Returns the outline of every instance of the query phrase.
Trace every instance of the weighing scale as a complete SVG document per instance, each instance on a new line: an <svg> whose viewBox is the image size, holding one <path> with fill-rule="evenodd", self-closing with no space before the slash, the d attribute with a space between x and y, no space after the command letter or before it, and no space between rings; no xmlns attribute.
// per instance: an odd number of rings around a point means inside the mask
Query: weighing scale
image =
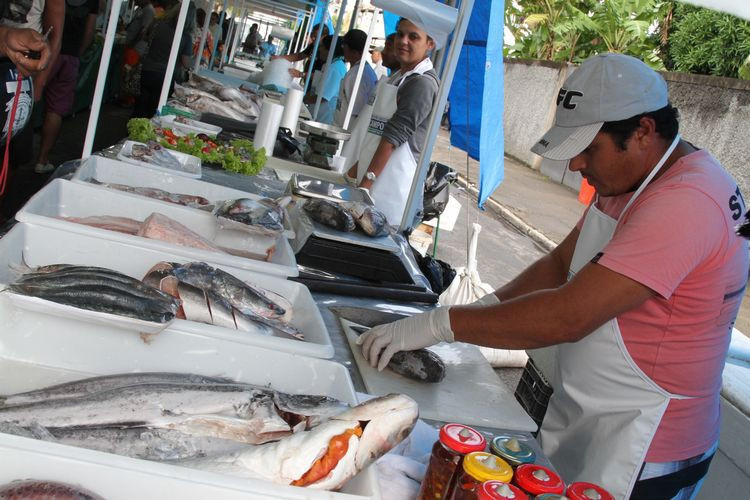
<svg viewBox="0 0 750 500"><path fill-rule="evenodd" d="M291 243L300 269L299 280L315 291L421 302L436 303L438 295L431 291L427 279L422 275L406 239L392 230L383 236L370 237L358 229L351 232L339 231L312 220L303 208L305 198L321 198L335 202L358 201L373 205L372 201L367 192L351 186L324 181L295 173L288 184L288 193L294 196L296 203L289 211L296 237Z"/></svg>
<svg viewBox="0 0 750 500"><path fill-rule="evenodd" d="M303 157L306 163L313 166L330 170L332 167L332 162L333 156L337 153L340 141L344 141L349 139L351 134L344 129L336 126L317 122L302 120L299 125L299 129L308 133L306 141L308 147L305 150Z"/></svg>

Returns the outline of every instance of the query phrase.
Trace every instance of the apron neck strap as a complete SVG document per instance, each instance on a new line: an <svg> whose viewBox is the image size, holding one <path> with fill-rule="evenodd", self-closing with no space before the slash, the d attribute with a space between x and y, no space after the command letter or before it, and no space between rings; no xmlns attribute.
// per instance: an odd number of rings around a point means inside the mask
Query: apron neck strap
<svg viewBox="0 0 750 500"><path fill-rule="evenodd" d="M676 148L679 143L681 138L679 134L677 134L669 147L645 179L634 193L622 211L618 220L619 221L635 200L653 179L661 169L667 160Z"/></svg>

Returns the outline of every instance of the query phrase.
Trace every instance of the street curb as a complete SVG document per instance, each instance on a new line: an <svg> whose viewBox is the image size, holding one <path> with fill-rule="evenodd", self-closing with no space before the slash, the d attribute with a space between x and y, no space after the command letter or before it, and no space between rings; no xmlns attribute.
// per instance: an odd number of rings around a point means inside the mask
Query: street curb
<svg viewBox="0 0 750 500"><path fill-rule="evenodd" d="M500 216L517 229L528 236L547 251L551 251L558 245L555 242L517 216L513 212L503 205L490 197L485 202L498 212ZM476 197L478 197L478 189L472 184L468 183L465 177L459 174L457 180L458 183Z"/></svg>

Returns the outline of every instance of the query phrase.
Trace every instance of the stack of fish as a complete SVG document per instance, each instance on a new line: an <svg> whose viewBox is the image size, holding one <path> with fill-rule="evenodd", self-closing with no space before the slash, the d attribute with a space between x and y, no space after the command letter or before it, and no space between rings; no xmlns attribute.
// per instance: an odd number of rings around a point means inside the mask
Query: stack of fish
<svg viewBox="0 0 750 500"><path fill-rule="evenodd" d="M338 203L323 199L308 199L303 208L313 220L322 224L340 231L348 232L352 231L358 226L367 235L373 237L384 235L388 230L388 223L385 215L373 206L360 202L348 202Z"/></svg>
<svg viewBox="0 0 750 500"><path fill-rule="evenodd" d="M240 330L280 336L304 341L304 334L289 323L292 318L292 305L287 299L270 291L240 280L231 274L202 262L192 262L185 264L159 262L150 269L143 280L147 284L159 289L180 300L183 306L177 311L177 318Z"/></svg>
<svg viewBox="0 0 750 500"><path fill-rule="evenodd" d="M226 87L214 81L191 74L191 78L186 84L175 86L175 97L190 108L196 111L213 113L244 122L257 118L260 114L260 106L257 96L236 88Z"/></svg>
<svg viewBox="0 0 750 500"><path fill-rule="evenodd" d="M115 375L82 380L0 399L0 431L149 460L168 461L193 468L320 489L336 489L405 438L410 432L418 416L417 403L404 395L391 395L374 399L351 409L333 398L311 395L292 395L226 379L174 373L142 373Z"/></svg>
<svg viewBox="0 0 750 500"><path fill-rule="evenodd" d="M106 268L63 264L55 264L36 268L24 274L16 281L8 286L8 290L16 293L35 297L82 309L113 314L159 323L167 323L174 318L181 303L172 296L129 276Z"/></svg>
<svg viewBox="0 0 750 500"><path fill-rule="evenodd" d="M231 228L241 229L254 233L265 235L277 235L284 231L284 207L291 202L291 197L287 196L275 200L267 198L257 200L246 198L228 200L218 203L213 212L221 224L226 225Z"/></svg>

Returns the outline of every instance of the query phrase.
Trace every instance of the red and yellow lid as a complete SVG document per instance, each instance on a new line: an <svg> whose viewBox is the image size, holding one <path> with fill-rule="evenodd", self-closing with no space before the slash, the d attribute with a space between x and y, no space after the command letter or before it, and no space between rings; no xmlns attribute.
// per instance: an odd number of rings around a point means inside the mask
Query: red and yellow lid
<svg viewBox="0 0 750 500"><path fill-rule="evenodd" d="M501 481L493 480L482 483L477 493L478 500L528 500L528 495L515 486Z"/></svg>
<svg viewBox="0 0 750 500"><path fill-rule="evenodd" d="M538 495L548 493L561 494L565 491L565 486L560 476L550 469L540 465L530 464L525 464L518 467L515 474L515 482L520 488L526 492L534 495Z"/></svg>
<svg viewBox="0 0 750 500"><path fill-rule="evenodd" d="M571 500L614 500L614 496L604 489L596 484L584 482L576 482L569 485L566 494Z"/></svg>
<svg viewBox="0 0 750 500"><path fill-rule="evenodd" d="M486 447L486 441L483 435L474 429L465 425L454 423L445 424L440 430L439 439L443 445L459 453L464 454L479 451L483 451Z"/></svg>
<svg viewBox="0 0 750 500"><path fill-rule="evenodd" d="M513 476L513 471L510 465L500 458L490 453L484 452L472 452L465 456L463 462L463 467L464 471L477 481L482 482L494 480L505 482L509 482Z"/></svg>

